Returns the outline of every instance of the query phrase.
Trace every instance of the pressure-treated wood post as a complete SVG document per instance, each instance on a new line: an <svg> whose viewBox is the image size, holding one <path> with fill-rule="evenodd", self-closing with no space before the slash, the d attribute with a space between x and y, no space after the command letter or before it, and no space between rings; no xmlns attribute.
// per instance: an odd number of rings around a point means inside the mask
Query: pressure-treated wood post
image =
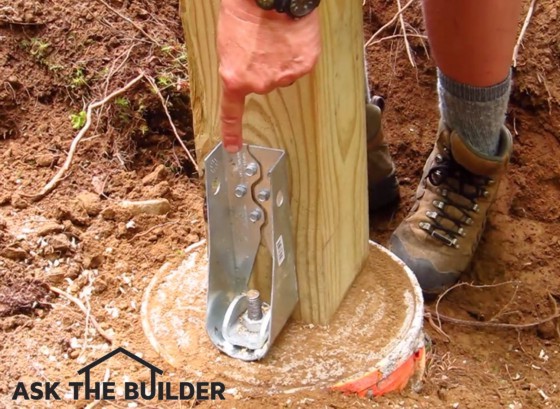
<svg viewBox="0 0 560 409"><path fill-rule="evenodd" d="M368 254L368 226L364 100L364 79L362 17L362 2L357 0L322 0L320 7L323 41L322 57L314 72L289 87L264 96L252 96L247 99L244 121L244 138L248 143L284 149L288 154L290 165L292 193L291 202L293 217L300 304L296 316L306 322L326 324L335 312L356 275L360 272ZM219 114L220 87L216 49L216 28L219 0L181 0L181 11L189 59L192 109L194 119L196 147L199 163L220 139Z"/></svg>

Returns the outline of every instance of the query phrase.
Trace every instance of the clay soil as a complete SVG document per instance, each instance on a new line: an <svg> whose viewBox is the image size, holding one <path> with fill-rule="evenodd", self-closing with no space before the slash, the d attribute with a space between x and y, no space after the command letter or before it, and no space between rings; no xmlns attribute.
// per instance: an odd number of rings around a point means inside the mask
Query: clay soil
<svg viewBox="0 0 560 409"><path fill-rule="evenodd" d="M164 370L167 380L185 379L185 372L167 365L151 348L142 332L139 309L143 292L157 270L166 262L180 264L186 247L205 238L203 187L198 174L178 143L159 100L144 80L99 110L64 179L41 201L30 198L48 182L65 160L72 139L85 122L84 107L127 83L142 70L154 79L164 98L179 135L190 149L194 149L189 104L188 70L176 0L127 0L76 2L65 0L0 1L0 275L0 407L15 407L11 397L17 382L80 380L75 371L117 346L123 346ZM439 304L439 313L471 323L461 326L435 318L424 321L429 342L424 388L370 401L319 390L283 395L248 396L231 390L225 403L185 402L182 407L266 408L271 407L345 408L350 407L429 408L523 408L560 407L560 323L546 318L558 313L560 301L560 27L559 6L555 0L538 1L518 58L507 124L514 134L515 152L472 268L463 278L465 284L446 294ZM420 37L409 38L416 67L410 66L401 37L373 43L368 49L370 84L375 93L386 97L386 130L398 168L402 197L398 209L372 217L371 237L383 244L408 210L423 163L430 150L438 120L434 65ZM365 39L392 18L397 8L395 1L366 1L364 7ZM147 380L146 370L120 357L92 376L114 380ZM170 204L156 215L121 209L122 200L165 199ZM177 402L121 402L97 402L97 407L180 407ZM28 407L93 407L93 402L19 402ZM424 32L418 3L405 13L405 22L420 33ZM54 286L81 300L84 310L51 290ZM92 326L93 317L113 342L112 346ZM426 310L435 317L436 301L427 301ZM394 25L376 39L398 34Z"/></svg>

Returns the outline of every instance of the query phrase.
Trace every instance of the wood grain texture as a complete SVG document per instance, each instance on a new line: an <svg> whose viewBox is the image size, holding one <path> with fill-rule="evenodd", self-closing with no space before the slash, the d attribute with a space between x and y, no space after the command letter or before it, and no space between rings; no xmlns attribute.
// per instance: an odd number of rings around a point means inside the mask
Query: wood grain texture
<svg viewBox="0 0 560 409"><path fill-rule="evenodd" d="M322 25L323 47L321 58L313 73L301 79L291 86L264 96L250 96L247 100L244 121L244 138L248 143L284 149L288 153L291 176L291 197L300 303L296 316L306 322L321 324L328 323L355 277L360 272L368 254L368 228L366 154L364 104L364 71L362 41L362 1L324 0L320 7ZM201 166L204 156L220 141L219 122L219 87L215 32L219 0L181 0L181 12L189 56L190 76L197 156Z"/></svg>

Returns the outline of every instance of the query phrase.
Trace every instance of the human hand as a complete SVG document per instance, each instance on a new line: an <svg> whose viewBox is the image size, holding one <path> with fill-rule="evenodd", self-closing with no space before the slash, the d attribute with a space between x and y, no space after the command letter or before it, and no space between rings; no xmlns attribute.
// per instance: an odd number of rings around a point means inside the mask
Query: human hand
<svg viewBox="0 0 560 409"><path fill-rule="evenodd" d="M219 61L219 72L222 82L221 120L222 128L222 137L226 150L233 153L239 151L243 142L242 133L242 120L246 95L252 93L265 94L277 88L289 85L312 70L317 61L321 48L319 17L317 10L302 19L295 20L286 15L260 9L253 0L222 0L220 10L217 35L217 41Z"/></svg>

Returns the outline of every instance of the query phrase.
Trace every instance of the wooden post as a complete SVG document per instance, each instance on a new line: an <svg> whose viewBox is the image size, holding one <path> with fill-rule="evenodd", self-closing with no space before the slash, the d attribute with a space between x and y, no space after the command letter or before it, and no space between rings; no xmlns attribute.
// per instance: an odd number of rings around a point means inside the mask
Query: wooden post
<svg viewBox="0 0 560 409"><path fill-rule="evenodd" d="M356 275L360 272L368 254L368 226L363 54L362 1L324 0L320 6L323 42L322 56L314 72L289 87L264 96L250 96L247 100L244 121L244 138L248 143L284 149L289 155L292 192L291 202L293 217L300 304L296 317L310 323L325 324L331 319ZM181 13L189 58L192 110L194 119L196 148L199 163L220 139L219 114L220 83L218 76L218 63L215 44L219 0L181 0Z"/></svg>

